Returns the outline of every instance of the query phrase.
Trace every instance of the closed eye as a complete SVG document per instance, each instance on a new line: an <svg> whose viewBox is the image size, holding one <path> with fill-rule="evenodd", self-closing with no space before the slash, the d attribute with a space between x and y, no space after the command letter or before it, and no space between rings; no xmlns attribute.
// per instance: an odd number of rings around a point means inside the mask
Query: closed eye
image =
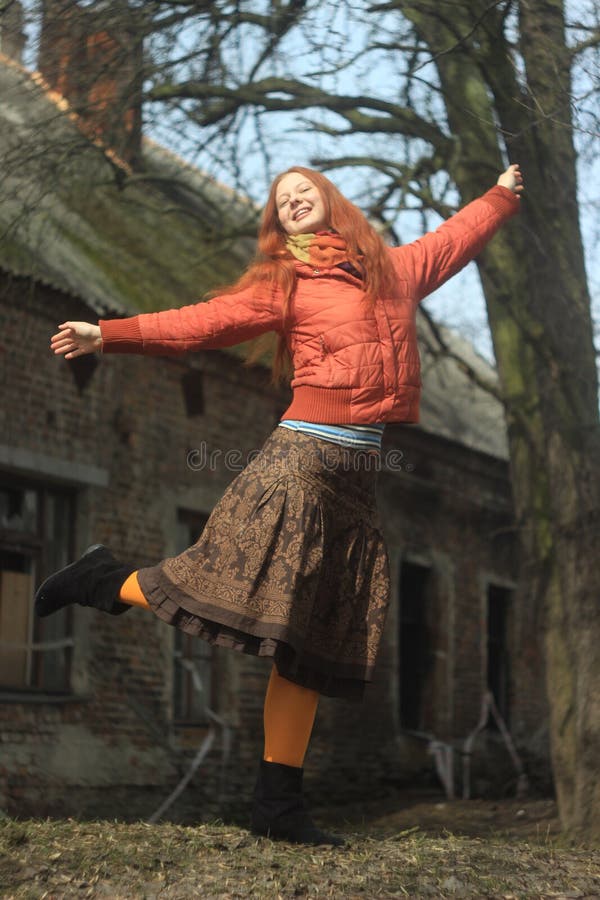
<svg viewBox="0 0 600 900"><path fill-rule="evenodd" d="M280 209L284 208L287 203L289 203L290 197L285 194L277 203L277 208ZM313 190L313 186L309 185L305 185L305 186L297 188L298 193L304 194Z"/></svg>

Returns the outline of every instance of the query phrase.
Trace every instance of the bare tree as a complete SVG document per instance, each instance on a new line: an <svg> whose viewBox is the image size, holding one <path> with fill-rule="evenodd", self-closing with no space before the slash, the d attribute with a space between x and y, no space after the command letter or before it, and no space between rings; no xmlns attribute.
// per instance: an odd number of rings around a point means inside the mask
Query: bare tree
<svg viewBox="0 0 600 900"><path fill-rule="evenodd" d="M600 28L598 9L580 2L566 13L563 0L390 0L384 3L271 0L260 2L156 0L129 4L146 47L139 84L143 90L146 125L175 137L185 152L198 154L245 189L280 165L301 134L314 136L316 162L326 169L360 171L365 192L357 198L372 215L401 228L406 209L449 215L457 203L473 199L509 160L521 163L528 187L519 222L504 229L478 259L508 424L513 492L521 550L521 599L527 608L532 629L543 620L553 768L563 827L590 838L600 835L600 488L600 438L596 357L579 217L575 134L583 151L592 155L598 134L596 98Z"/></svg>

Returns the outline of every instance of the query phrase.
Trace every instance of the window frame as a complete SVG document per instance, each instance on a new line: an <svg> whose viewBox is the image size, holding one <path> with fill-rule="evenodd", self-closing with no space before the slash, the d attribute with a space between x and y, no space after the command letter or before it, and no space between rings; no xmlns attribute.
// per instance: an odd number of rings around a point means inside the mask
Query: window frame
<svg viewBox="0 0 600 900"><path fill-rule="evenodd" d="M49 496L60 496L67 506L66 544L62 549L67 560L73 559L74 543L74 524L77 505L77 492L74 487L49 480L37 479L0 469L0 490L34 491L36 496L35 531L22 530L0 526L0 552L13 553L30 561L32 580L32 589L29 601L28 626L26 657L26 674L22 685L0 683L0 696L4 699L8 697L25 699L29 696L38 700L43 695L53 698L62 698L72 695L72 678L74 641L73 632L73 615L70 607L65 610L63 634L60 638L45 640L48 622L35 616L33 605L35 590L52 573L53 567L49 561L48 543L46 536ZM44 655L60 652L65 654L63 683L61 687L44 684ZM57 643L63 646L47 646Z"/></svg>
<svg viewBox="0 0 600 900"><path fill-rule="evenodd" d="M173 726L178 729L204 728L210 723L207 716L200 716L193 710L194 700L193 674L182 667L180 659L188 660L193 663L203 663L209 670L209 682L206 700L207 705L213 709L216 699L215 658L214 647L203 639L177 630L173 639L173 657L172 665L173 677L172 706L173 711L172 720ZM176 553L180 553L198 539L210 515L202 511L181 507L176 510L177 531L183 526L188 528L188 541L184 547L180 546L183 541L177 541ZM178 696L178 689L183 683L183 702ZM197 647L200 653L195 652Z"/></svg>

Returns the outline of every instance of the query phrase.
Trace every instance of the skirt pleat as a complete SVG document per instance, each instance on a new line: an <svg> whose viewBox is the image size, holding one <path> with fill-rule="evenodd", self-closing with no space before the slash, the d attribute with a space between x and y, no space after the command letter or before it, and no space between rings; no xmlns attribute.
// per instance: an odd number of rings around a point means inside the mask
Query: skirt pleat
<svg viewBox="0 0 600 900"><path fill-rule="evenodd" d="M387 555L376 506L377 454L347 448L278 426L259 453L233 481L213 510L197 543L180 554L138 572L138 580L152 610L167 623L219 646L273 659L282 677L330 696L360 698L372 675L383 631L390 593Z"/></svg>

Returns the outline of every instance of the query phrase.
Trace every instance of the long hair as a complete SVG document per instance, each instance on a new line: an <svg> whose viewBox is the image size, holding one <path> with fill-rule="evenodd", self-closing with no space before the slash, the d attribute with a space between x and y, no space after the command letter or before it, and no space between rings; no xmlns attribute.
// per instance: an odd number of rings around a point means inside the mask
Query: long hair
<svg viewBox="0 0 600 900"><path fill-rule="evenodd" d="M307 178L316 186L323 200L329 227L345 239L348 250L348 260L363 277L366 301L372 302L379 296L385 296L393 291L395 280L394 269L384 241L359 209L342 195L335 185L320 172L300 166L294 166L274 178L262 215L258 236L258 245L256 257L244 274L226 293L236 292L258 284L281 293L283 305L283 318L284 324L296 289L296 272L295 259L286 247L287 235L279 220L276 201L277 188L281 179L289 173L297 173ZM284 333L278 337L273 363L273 380L277 383L285 372L290 370L290 359ZM261 348L251 354L249 361L255 361Z"/></svg>

